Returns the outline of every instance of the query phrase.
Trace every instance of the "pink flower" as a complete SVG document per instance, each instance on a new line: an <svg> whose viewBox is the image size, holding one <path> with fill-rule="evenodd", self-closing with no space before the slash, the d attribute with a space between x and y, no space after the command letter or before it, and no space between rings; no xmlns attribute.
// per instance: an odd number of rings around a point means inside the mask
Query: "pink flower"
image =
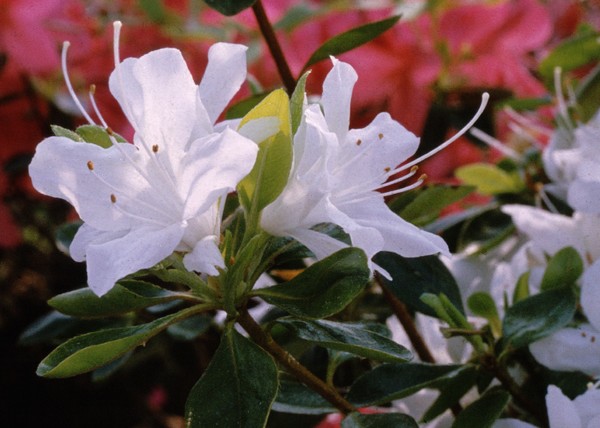
<svg viewBox="0 0 600 428"><path fill-rule="evenodd" d="M535 0L519 0L490 5L474 3L448 10L440 18L440 36L448 44L450 63L449 71L452 82L458 85L497 87L505 88L513 91L520 96L533 96L545 93L544 87L531 73L528 66L533 66L529 54L544 47L552 32L552 24L549 14L543 5Z"/></svg>

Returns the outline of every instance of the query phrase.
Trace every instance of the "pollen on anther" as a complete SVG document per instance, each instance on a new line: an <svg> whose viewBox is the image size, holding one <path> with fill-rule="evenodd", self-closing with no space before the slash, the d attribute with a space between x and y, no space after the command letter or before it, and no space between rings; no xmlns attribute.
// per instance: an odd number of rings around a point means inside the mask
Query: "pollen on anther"
<svg viewBox="0 0 600 428"><path fill-rule="evenodd" d="M87 163L87 166L90 171L93 171L94 169L94 164L90 159Z"/></svg>
<svg viewBox="0 0 600 428"><path fill-rule="evenodd" d="M590 340L592 344L593 343L596 341L596 337L594 336L592 336Z"/></svg>
<svg viewBox="0 0 600 428"><path fill-rule="evenodd" d="M581 332L581 336L584 338L587 336L585 332Z"/></svg>
<svg viewBox="0 0 600 428"><path fill-rule="evenodd" d="M116 195L112 194L110 195L110 199L113 204L117 202L117 200Z"/></svg>
<svg viewBox="0 0 600 428"><path fill-rule="evenodd" d="M359 146L362 144L362 141L363 140L359 139L356 141L356 145Z"/></svg>
<svg viewBox="0 0 600 428"><path fill-rule="evenodd" d="M384 170L386 173L391 171L391 168L389 167L385 167Z"/></svg>
<svg viewBox="0 0 600 428"><path fill-rule="evenodd" d="M152 146L152 149L153 153L157 153L159 150L159 146L156 144Z"/></svg>
<svg viewBox="0 0 600 428"><path fill-rule="evenodd" d="M380 140L383 139L384 136L381 132L380 134L379 132L378 137Z"/></svg>

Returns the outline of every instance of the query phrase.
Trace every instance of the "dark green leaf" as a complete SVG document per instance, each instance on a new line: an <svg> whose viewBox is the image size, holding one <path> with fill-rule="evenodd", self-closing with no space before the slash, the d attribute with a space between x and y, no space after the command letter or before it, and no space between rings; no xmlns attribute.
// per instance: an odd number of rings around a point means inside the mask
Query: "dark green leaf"
<svg viewBox="0 0 600 428"><path fill-rule="evenodd" d="M206 297L210 300L213 300L215 294L213 290L203 281L199 275L193 272L189 271L183 267L177 268L163 268L163 267L156 269L151 269L148 273L167 283L187 286L195 295Z"/></svg>
<svg viewBox="0 0 600 428"><path fill-rule="evenodd" d="M145 344L148 340L172 324L192 314L197 308L192 308L161 318L146 324L128 327L108 329L90 333L75 337L65 342L52 351L39 365L36 373L40 376L51 378L61 378L75 376L102 367L138 346Z"/></svg>
<svg viewBox="0 0 600 428"><path fill-rule="evenodd" d="M92 143L104 148L112 147L112 143L108 133L105 128L95 125L83 125L76 128L76 133L87 143ZM116 141L123 143L127 141L121 136L115 133L113 135Z"/></svg>
<svg viewBox="0 0 600 428"><path fill-rule="evenodd" d="M222 336L221 343L207 369L191 391L186 404L185 415L187 428L210 427L237 427L260 428L264 427L278 388L278 374L277 367L272 357L255 344L231 328Z"/></svg>
<svg viewBox="0 0 600 428"><path fill-rule="evenodd" d="M437 295L441 293L445 294L458 310L464 314L464 310L458 286L454 278L450 272L437 256L427 256L415 258L405 258L397 254L386 252L381 252L373 259L376 263L390 273L392 281L381 278L382 283L388 288L402 301L412 309L431 316L438 316L431 308L420 300L422 293L429 293Z"/></svg>
<svg viewBox="0 0 600 428"><path fill-rule="evenodd" d="M470 218L462 225L459 238L457 245L457 251L461 251L468 255L472 255L484 253L497 246L509 237L513 235L515 228L509 215L505 214L498 209L486 210L479 215L475 217Z"/></svg>
<svg viewBox="0 0 600 428"><path fill-rule="evenodd" d="M451 204L460 200L474 191L476 187L470 186L457 186L440 185L429 187L419 193L417 197L400 211L394 210L393 201L389 208L397 212L404 219L414 224L421 226L427 224L436 219L444 208Z"/></svg>
<svg viewBox="0 0 600 428"><path fill-rule="evenodd" d="M104 319L84 320L65 315L57 311L53 311L36 320L24 330L19 338L18 344L27 346L45 343L59 343L64 340L75 335L106 328L126 326L126 320L122 319Z"/></svg>
<svg viewBox="0 0 600 428"><path fill-rule="evenodd" d="M409 350L390 339L376 332L370 330L369 324L363 323L342 323L324 320L306 321L287 318L276 321L281 324L292 329L298 337L324 347L347 352L367 358L387 362L406 362L413 358Z"/></svg>
<svg viewBox="0 0 600 428"><path fill-rule="evenodd" d="M507 309L503 322L504 337L508 344L515 348L525 346L550 334L567 325L572 319L575 313L577 303L575 295L572 289L568 287L562 287L543 292L520 301Z"/></svg>
<svg viewBox="0 0 600 428"><path fill-rule="evenodd" d="M97 382L105 380L125 365L125 364L133 354L133 351L129 351L119 358L109 363L108 364L93 371L91 374L92 381Z"/></svg>
<svg viewBox="0 0 600 428"><path fill-rule="evenodd" d="M394 400L406 397L434 384L442 378L461 368L461 365L437 365L422 363L406 363L402 364L383 364L359 377L352 386L346 398L352 403L360 407L384 404Z"/></svg>
<svg viewBox="0 0 600 428"><path fill-rule="evenodd" d="M569 286L573 286L576 282L583 272L584 268L583 262L578 252L572 247L566 247L558 251L558 252L548 260L547 266L542 279L540 288L545 291L554 288Z"/></svg>
<svg viewBox="0 0 600 428"><path fill-rule="evenodd" d="M177 340L186 341L190 341L195 339L206 332L210 328L212 321L212 317L204 314L200 314L188 318L178 323L172 325L167 328L167 332L169 335Z"/></svg>
<svg viewBox="0 0 600 428"><path fill-rule="evenodd" d="M351 413L341 422L341 428L418 428L417 422L411 417L407 415L398 413L367 414Z"/></svg>
<svg viewBox="0 0 600 428"><path fill-rule="evenodd" d="M305 70L312 65L322 60L327 59L331 55L335 56L353 49L374 39L394 26L399 20L401 16L394 16L390 18L360 26L335 36L324 43L313 53L302 69Z"/></svg>
<svg viewBox="0 0 600 428"><path fill-rule="evenodd" d="M458 415L453 423L452 428L490 428L498 418L510 400L510 393L499 389L488 391L476 401L471 404Z"/></svg>
<svg viewBox="0 0 600 428"><path fill-rule="evenodd" d="M245 9L252 6L257 0L204 0L208 6L214 9L220 13L226 16L231 16L235 15L239 13Z"/></svg>
<svg viewBox="0 0 600 428"><path fill-rule="evenodd" d="M158 304L180 299L182 294L166 290L147 282L134 280L120 280L108 293L101 297L96 296L89 288L84 288L57 295L49 300L48 304L57 310L65 314L77 317L86 318L102 317L118 315L137 310Z"/></svg>
<svg viewBox="0 0 600 428"><path fill-rule="evenodd" d="M473 366L465 366L464 369L458 370L454 376L449 376L443 380L439 386L440 392L434 403L430 406L420 420L426 423L432 420L454 405L476 384L477 378L477 369Z"/></svg>
<svg viewBox="0 0 600 428"><path fill-rule="evenodd" d="M269 303L279 307L296 316L306 318L326 318L340 311L354 299L363 289L369 280L370 272L364 252L356 248L345 248L310 266L304 271L289 282L258 290L254 293Z"/></svg>
<svg viewBox="0 0 600 428"><path fill-rule="evenodd" d="M273 410L280 412L296 414L320 414L336 412L337 410L334 406L318 394L301 383L286 379L281 379L276 400L273 404Z"/></svg>
<svg viewBox="0 0 600 428"><path fill-rule="evenodd" d="M82 221L76 221L74 222L66 223L62 225L57 229L55 234L56 244L59 249L65 253L69 254L69 249L75 235L79 229L82 224Z"/></svg>

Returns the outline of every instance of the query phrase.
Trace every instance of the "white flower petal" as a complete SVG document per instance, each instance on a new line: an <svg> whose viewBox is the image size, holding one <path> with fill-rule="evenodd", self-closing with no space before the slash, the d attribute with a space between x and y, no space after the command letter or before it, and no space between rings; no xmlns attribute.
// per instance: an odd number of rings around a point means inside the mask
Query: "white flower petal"
<svg viewBox="0 0 600 428"><path fill-rule="evenodd" d="M543 365L553 370L562 371L580 371L594 377L600 377L600 333L588 324L583 324L576 328L564 328L551 335L544 338L529 345L529 349L536 360Z"/></svg>
<svg viewBox="0 0 600 428"><path fill-rule="evenodd" d="M589 321L599 333L600 331L600 260L599 260L587 269L583 274L581 290L581 305L585 314ZM600 334L598 339L600 340Z"/></svg>
<svg viewBox="0 0 600 428"><path fill-rule="evenodd" d="M128 58L119 65L111 75L109 81L110 89L138 134L138 139L149 150L156 144L163 150L185 149L197 119L196 110L196 85L179 50L169 48L150 52L138 59Z"/></svg>
<svg viewBox="0 0 600 428"><path fill-rule="evenodd" d="M298 229L289 231L288 235L292 237L304 245L311 250L317 259L322 259L344 248L348 247L346 244L323 233L318 232L310 229L302 229Z"/></svg>
<svg viewBox="0 0 600 428"><path fill-rule="evenodd" d="M591 213L600 213L600 198L597 197L600 193L600 181L594 181L574 180L569 187L567 195L567 201L575 210Z"/></svg>
<svg viewBox="0 0 600 428"><path fill-rule="evenodd" d="M334 132L340 141L344 141L349 128L350 108L352 92L358 77L355 71L349 64L339 61L332 57L333 67L327 76L323 84L323 94L321 100L326 120L330 131Z"/></svg>
<svg viewBox="0 0 600 428"><path fill-rule="evenodd" d="M176 248L184 232L181 224L175 224L163 229L154 230L148 229L135 229L130 231L122 237L107 242L90 244L86 249L86 255L88 279L89 286L98 296L102 296L111 289L118 280L141 269L150 268L170 255Z"/></svg>
<svg viewBox="0 0 600 428"><path fill-rule="evenodd" d="M94 244L98 245L123 237L128 233L127 230L103 231L94 228L85 223L84 222L78 230L73 239L69 248L69 252L74 261L81 262L86 261L86 251L89 246Z"/></svg>
<svg viewBox="0 0 600 428"><path fill-rule="evenodd" d="M584 255L585 251L577 225L572 218L558 214L554 214L544 210L523 205L506 205L502 207L502 211L510 215L515 225L520 231L524 233L538 246L547 253L552 255L564 247L571 246Z"/></svg>
<svg viewBox="0 0 600 428"><path fill-rule="evenodd" d="M221 134L215 134L204 139L195 141L180 166L179 188L186 202L183 214L183 219L188 219L209 208L217 199L235 188L238 182L250 172L254 164L259 147L252 141L229 129L225 129Z"/></svg>
<svg viewBox="0 0 600 428"><path fill-rule="evenodd" d="M508 419L500 419L496 420L492 426L492 428L536 428L535 426L526 422L516 419L506 418Z"/></svg>
<svg viewBox="0 0 600 428"><path fill-rule="evenodd" d="M546 403L548 410L550 428L583 428L576 407L569 398L565 396L559 388L553 385L549 385L546 397Z"/></svg>
<svg viewBox="0 0 600 428"><path fill-rule="evenodd" d="M225 43L217 43L210 47L208 54L208 65L198 89L203 105L207 112L211 122L214 124L221 113L240 88L246 77L246 47L241 45Z"/></svg>
<svg viewBox="0 0 600 428"><path fill-rule="evenodd" d="M213 236L207 236L198 242L191 252L185 255L183 261L186 268L191 271L195 271L205 273L209 275L218 275L219 271L215 268L225 269L225 265L217 244L218 240L217 236L211 235Z"/></svg>

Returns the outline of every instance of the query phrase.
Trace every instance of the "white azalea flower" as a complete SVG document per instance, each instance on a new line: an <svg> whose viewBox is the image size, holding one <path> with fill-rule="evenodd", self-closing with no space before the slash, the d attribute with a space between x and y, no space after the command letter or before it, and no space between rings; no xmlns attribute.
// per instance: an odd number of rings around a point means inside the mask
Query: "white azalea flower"
<svg viewBox="0 0 600 428"><path fill-rule="evenodd" d="M116 143L106 149L93 144L79 143L63 137L49 137L39 144L30 167L30 174L35 188L44 194L65 199L73 205L85 223L78 232L70 248L72 257L78 261L87 260L88 284L98 296L111 289L117 280L140 269L151 267L176 251L187 252L183 262L188 269L215 275L224 265L218 246L224 198L252 168L257 154L257 145L229 128L217 133L213 127L218 116L244 81L246 72L245 46L217 43L209 50L209 63L200 85L196 85L180 52L175 49L163 49L120 62L118 55L118 36L120 25L115 24L115 68L110 78L110 88L135 130L134 144Z"/></svg>
<svg viewBox="0 0 600 428"><path fill-rule="evenodd" d="M511 216L518 230L526 234L531 240L526 253L519 252L515 257L527 258L540 282L546 255L552 255L568 245L576 249L587 267L581 279L581 306L589 322L573 327L564 328L530 345L529 349L538 362L551 369L562 371L580 371L596 378L600 377L600 281L600 215L575 212L572 217L552 213L536 208L518 205L506 205L502 210Z"/></svg>
<svg viewBox="0 0 600 428"><path fill-rule="evenodd" d="M600 213L600 203L596 196L600 190L600 147L598 143L600 136L600 113L597 113L587 124L581 124L571 131L560 128L554 134L547 149L543 153L544 168L547 174L554 182L546 187L558 196L566 200L575 210L596 213Z"/></svg>
<svg viewBox="0 0 600 428"><path fill-rule="evenodd" d="M381 113L366 128L349 130L350 104L353 87L357 79L354 69L348 64L333 59L333 68L325 79L321 101L323 112L317 104L309 105L305 110L301 124L294 138L294 162L288 183L277 199L263 210L261 224L264 230L276 236L291 236L306 246L320 259L346 246L342 242L312 229L320 223L332 223L341 227L350 237L352 245L363 249L369 259L380 251L390 251L409 257L448 252L448 247L440 237L424 231L405 221L392 212L384 202L384 197L419 186L421 179L415 185L384 193L378 190L405 180L416 173L416 168L410 169L419 159L401 167L397 167L415 153L420 140L385 113ZM391 176L409 168L409 173L398 179L387 182ZM376 266L371 261L371 270Z"/></svg>
<svg viewBox="0 0 600 428"><path fill-rule="evenodd" d="M546 404L548 409L548 413L550 428L595 428L600 426L600 409L598 405L600 402L600 390L596 389L590 389L572 400L565 396L559 388L553 385L549 385L546 397Z"/></svg>

